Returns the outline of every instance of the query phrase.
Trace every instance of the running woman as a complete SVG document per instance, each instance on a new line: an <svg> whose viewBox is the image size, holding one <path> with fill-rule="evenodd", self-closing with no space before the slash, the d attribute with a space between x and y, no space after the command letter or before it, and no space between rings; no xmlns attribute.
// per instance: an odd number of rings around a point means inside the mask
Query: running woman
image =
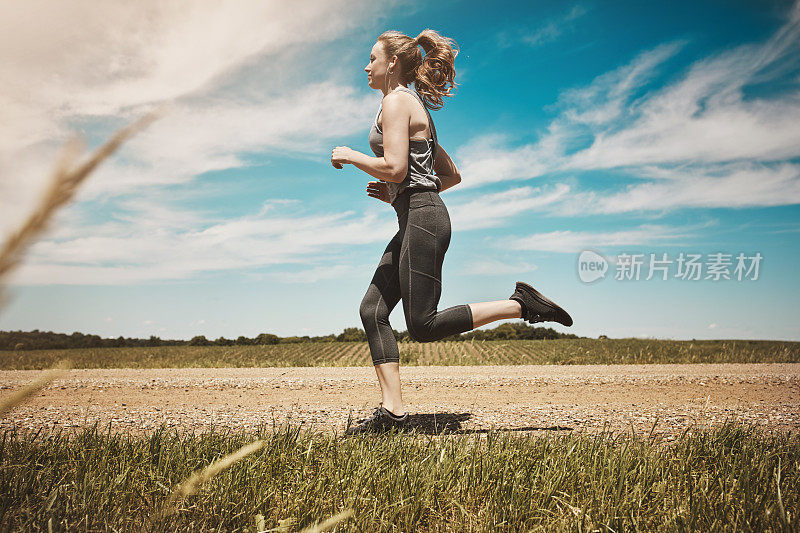
<svg viewBox="0 0 800 533"><path fill-rule="evenodd" d="M414 38L397 31L388 31L380 35L372 48L369 63L365 68L370 88L383 91L384 97L369 134L369 143L375 158L342 145L332 149L331 162L335 169L349 163L377 179L368 183L366 191L369 196L391 204L397 213L399 229L386 247L360 306L360 314L381 389L382 401L371 416L348 428L347 433L378 432L403 427L409 418L403 406L399 373L399 351L388 316L401 299L408 331L412 339L419 342L431 342L502 319L523 318L530 323L551 321L570 326L574 322L567 312L526 283L519 282L509 299L459 305L437 311L441 290L442 265L451 237L450 217L439 193L459 183L461 177L458 169L438 140L429 109L441 109L444 96L451 97L454 76L455 42L428 28Z"/></svg>

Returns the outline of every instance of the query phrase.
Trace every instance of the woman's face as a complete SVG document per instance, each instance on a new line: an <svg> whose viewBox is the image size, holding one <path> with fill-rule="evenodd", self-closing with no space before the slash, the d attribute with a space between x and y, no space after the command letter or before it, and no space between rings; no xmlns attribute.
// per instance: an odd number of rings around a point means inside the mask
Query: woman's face
<svg viewBox="0 0 800 533"><path fill-rule="evenodd" d="M370 60L368 64L364 69L368 77L368 83L371 88L381 90L386 84L386 79L389 62L385 54L384 48L382 43L378 41L373 46L370 53Z"/></svg>

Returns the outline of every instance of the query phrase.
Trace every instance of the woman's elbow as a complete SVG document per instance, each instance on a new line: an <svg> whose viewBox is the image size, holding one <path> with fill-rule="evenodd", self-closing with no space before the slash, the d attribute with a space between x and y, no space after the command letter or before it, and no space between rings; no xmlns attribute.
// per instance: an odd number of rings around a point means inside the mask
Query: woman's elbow
<svg viewBox="0 0 800 533"><path fill-rule="evenodd" d="M445 178L451 187L456 185L460 183L461 181L461 175L459 174L452 174L450 175L449 175Z"/></svg>
<svg viewBox="0 0 800 533"><path fill-rule="evenodd" d="M398 167L391 169L389 179L394 182L398 183L403 181L407 174L407 166L401 166L403 167Z"/></svg>

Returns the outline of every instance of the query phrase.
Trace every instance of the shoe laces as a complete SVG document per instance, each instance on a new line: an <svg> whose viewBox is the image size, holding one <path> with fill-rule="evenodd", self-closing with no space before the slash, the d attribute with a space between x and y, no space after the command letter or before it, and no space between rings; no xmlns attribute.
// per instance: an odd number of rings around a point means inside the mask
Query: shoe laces
<svg viewBox="0 0 800 533"><path fill-rule="evenodd" d="M368 424L382 417L383 416L381 412L381 406L377 406L371 415L365 418L359 420L359 425Z"/></svg>

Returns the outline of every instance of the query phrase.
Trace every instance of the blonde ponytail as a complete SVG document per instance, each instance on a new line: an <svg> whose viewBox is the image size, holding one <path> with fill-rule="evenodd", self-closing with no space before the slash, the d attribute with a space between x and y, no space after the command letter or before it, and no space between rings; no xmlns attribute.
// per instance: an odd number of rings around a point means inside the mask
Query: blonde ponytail
<svg viewBox="0 0 800 533"><path fill-rule="evenodd" d="M439 109L444 106L443 97L453 97L452 91L457 85L454 81L455 74L454 61L459 51L454 40L442 36L433 29L425 29L415 39L398 31L390 30L380 35L377 40L382 42L387 58L397 55L402 74L401 79L407 85L412 82L428 109ZM424 58L418 47L423 49L425 53Z"/></svg>
<svg viewBox="0 0 800 533"><path fill-rule="evenodd" d="M424 29L415 40L425 50L425 56L416 72L415 87L431 109L440 109L443 105L443 96L452 97L451 91L457 85L454 81L455 74L454 61L458 51L453 40L442 36L432 29Z"/></svg>

